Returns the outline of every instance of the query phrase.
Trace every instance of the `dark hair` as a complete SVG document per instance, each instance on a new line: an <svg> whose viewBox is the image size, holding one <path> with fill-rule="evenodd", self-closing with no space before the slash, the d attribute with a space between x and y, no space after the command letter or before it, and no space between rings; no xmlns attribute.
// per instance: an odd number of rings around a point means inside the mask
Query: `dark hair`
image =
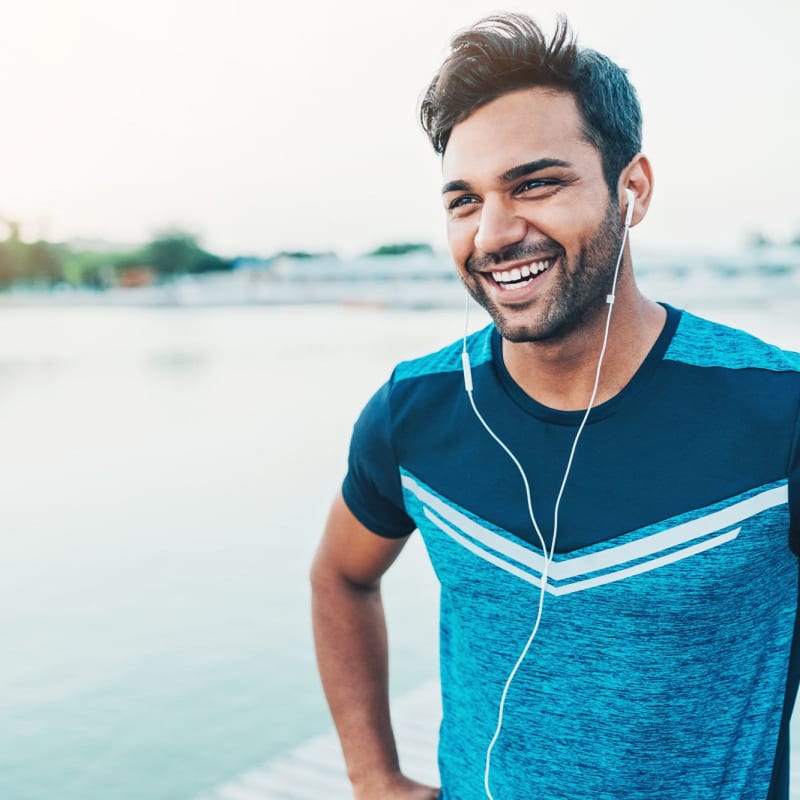
<svg viewBox="0 0 800 800"><path fill-rule="evenodd" d="M620 172L641 149L641 112L635 89L628 80L626 72L607 57L591 49L579 48L564 17L559 17L552 39L548 43L540 27L525 14L507 13L487 17L453 37L449 54L426 90L420 108L421 123L436 152L443 155L454 126L483 105L509 92L530 87L548 87L573 94L583 121L583 136L600 151L605 179L614 197Z"/></svg>

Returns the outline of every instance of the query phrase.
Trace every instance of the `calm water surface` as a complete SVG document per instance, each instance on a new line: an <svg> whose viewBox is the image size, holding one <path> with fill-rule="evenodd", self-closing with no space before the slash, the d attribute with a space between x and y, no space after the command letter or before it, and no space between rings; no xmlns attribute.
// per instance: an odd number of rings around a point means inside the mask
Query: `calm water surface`
<svg viewBox="0 0 800 800"><path fill-rule="evenodd" d="M308 619L307 568L330 500L342 476L350 427L362 405L399 359L418 355L458 337L462 324L459 312L391 312L322 307L221 309L0 309L0 633L4 646L0 670L0 796L6 800L188 800L329 726L314 667ZM420 544L414 538L386 581L395 691L404 691L436 675L436 587ZM800 350L794 307L777 301L769 306L696 307L719 319L754 329L769 339Z"/></svg>

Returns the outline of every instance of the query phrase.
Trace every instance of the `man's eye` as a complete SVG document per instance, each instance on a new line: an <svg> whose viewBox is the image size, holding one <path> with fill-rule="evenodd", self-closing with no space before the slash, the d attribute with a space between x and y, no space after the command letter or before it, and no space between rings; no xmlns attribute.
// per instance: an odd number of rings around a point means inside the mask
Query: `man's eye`
<svg viewBox="0 0 800 800"><path fill-rule="evenodd" d="M460 196L451 201L448 205L448 210L455 210L459 208L470 204L476 202L475 196L465 195L464 196Z"/></svg>
<svg viewBox="0 0 800 800"><path fill-rule="evenodd" d="M516 193L521 193L553 185L555 181L548 179L543 179L534 179L526 180L517 187Z"/></svg>

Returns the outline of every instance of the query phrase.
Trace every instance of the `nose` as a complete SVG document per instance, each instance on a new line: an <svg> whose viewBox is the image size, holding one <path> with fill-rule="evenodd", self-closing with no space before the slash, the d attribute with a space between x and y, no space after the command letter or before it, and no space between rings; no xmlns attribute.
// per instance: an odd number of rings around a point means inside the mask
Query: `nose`
<svg viewBox="0 0 800 800"><path fill-rule="evenodd" d="M487 254L498 254L510 246L523 240L527 232L527 224L523 218L519 218L503 199L495 199L485 196L477 231L474 238L475 247L480 251Z"/></svg>

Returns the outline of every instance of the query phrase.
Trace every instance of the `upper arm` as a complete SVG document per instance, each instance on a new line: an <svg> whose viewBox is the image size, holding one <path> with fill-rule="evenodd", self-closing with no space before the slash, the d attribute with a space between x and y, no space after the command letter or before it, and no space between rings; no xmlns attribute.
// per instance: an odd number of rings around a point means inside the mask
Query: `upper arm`
<svg viewBox="0 0 800 800"><path fill-rule="evenodd" d="M389 538L377 535L364 526L352 513L339 492L333 503L314 561L312 574L315 579L338 578L360 587L369 588L378 585L381 577L398 556L408 538Z"/></svg>

